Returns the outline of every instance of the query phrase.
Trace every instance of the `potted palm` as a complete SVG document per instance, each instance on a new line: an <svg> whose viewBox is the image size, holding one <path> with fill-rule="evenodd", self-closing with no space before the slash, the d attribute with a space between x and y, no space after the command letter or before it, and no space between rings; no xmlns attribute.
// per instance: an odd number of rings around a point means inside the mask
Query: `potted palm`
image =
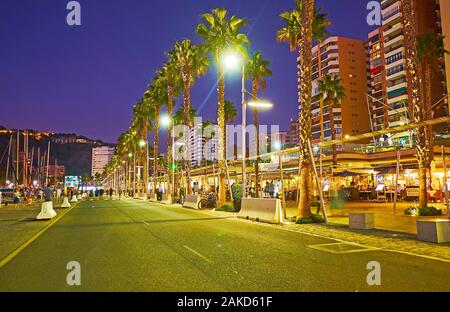
<svg viewBox="0 0 450 312"><path fill-rule="evenodd" d="M231 188L231 189L233 196L233 203L234 211L236 212L240 212L241 208L242 199L243 195L243 189L242 185L234 184L233 184Z"/></svg>

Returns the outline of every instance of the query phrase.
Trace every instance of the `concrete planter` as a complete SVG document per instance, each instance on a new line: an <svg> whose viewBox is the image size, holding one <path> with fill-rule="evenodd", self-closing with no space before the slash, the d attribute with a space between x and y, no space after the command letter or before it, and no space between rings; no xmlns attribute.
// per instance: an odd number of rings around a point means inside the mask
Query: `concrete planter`
<svg viewBox="0 0 450 312"><path fill-rule="evenodd" d="M350 229L363 229L361 230L374 229L375 227L375 218L373 213L350 213L349 216L349 225Z"/></svg>
<svg viewBox="0 0 450 312"><path fill-rule="evenodd" d="M417 228L418 240L427 242L436 243L446 243L450 242L450 220L437 220L417 220Z"/></svg>

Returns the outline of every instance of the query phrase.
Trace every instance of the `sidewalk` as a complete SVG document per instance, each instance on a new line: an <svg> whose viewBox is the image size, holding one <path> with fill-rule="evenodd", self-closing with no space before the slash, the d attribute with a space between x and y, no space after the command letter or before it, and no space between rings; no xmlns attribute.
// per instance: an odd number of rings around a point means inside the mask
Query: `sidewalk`
<svg viewBox="0 0 450 312"><path fill-rule="evenodd" d="M444 244L435 244L418 241L416 237L415 233L376 229L372 230L352 230L348 228L348 221L344 221L345 217L334 217L330 218L333 224L328 226L321 224L307 224L301 225L290 223L279 225L273 225L247 220L237 218L238 213L218 212L205 210L200 212L217 217L234 219L243 222L249 222L265 226L272 226L284 230L335 240L339 242L347 242L362 245L381 250L412 255L450 263L450 243ZM392 219L387 218L383 218L376 213L377 219L387 227L392 222L391 226L396 227L400 221L408 220L404 226L405 229L412 228L412 223L416 221L414 217L405 217L398 215L392 215ZM334 221L342 221L340 225ZM368 207L364 210L372 209Z"/></svg>
<svg viewBox="0 0 450 312"><path fill-rule="evenodd" d="M427 219L446 218L445 216L439 217L417 217L407 216L403 213L407 208L411 207L413 203L398 203L396 209L396 214L393 210L393 203L356 202L352 202L350 203L345 203L345 207L342 209L331 209L327 207L328 214L330 223L336 225L343 225L348 226L348 219L349 213L366 212L375 214L375 225L376 229L392 231L404 233L417 234L416 220ZM287 213L288 218L292 217L297 215L297 209L294 204L296 203L288 202ZM445 210L445 205L433 203L429 205ZM316 212L316 208L313 208L313 212Z"/></svg>

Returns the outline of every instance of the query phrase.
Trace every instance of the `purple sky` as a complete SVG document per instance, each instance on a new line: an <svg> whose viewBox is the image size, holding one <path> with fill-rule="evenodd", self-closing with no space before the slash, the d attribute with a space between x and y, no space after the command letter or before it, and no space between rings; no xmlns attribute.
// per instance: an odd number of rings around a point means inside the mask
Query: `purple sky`
<svg viewBox="0 0 450 312"><path fill-rule="evenodd" d="M199 41L194 31L201 14L219 6L227 7L232 14L249 19L249 25L245 30L252 44L252 50L260 50L272 64L273 77L268 80L268 88L263 97L272 100L277 108L269 112L261 113L261 124L280 124L282 129L287 129L287 122L297 114L296 67L295 55L290 53L287 44L278 44L275 39L276 30L281 27L279 13L294 7L294 0L187 0L80 0L82 11L82 26L69 27L66 23L66 0L1 0L0 8L0 124L10 128L27 128L74 133L114 143L119 134L128 128L132 116L131 107L142 94L157 69L165 59L164 52L173 46L174 41L189 38ZM330 29L331 34L365 39L370 28L366 23L366 0L317 0L334 24ZM197 109L204 103L201 113L204 118L215 119L217 98L215 90L208 96L216 81L215 71L211 70L207 75L199 80L192 90L192 104ZM240 97L239 77L227 77L226 95L239 109Z"/></svg>

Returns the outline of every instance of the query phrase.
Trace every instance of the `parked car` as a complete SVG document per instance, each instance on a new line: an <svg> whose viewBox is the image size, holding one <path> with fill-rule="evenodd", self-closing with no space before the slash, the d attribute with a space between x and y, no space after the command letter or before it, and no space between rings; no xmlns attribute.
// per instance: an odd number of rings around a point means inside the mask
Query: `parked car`
<svg viewBox="0 0 450 312"><path fill-rule="evenodd" d="M3 205L13 204L14 198L14 190L12 189L0 189L0 206Z"/></svg>

